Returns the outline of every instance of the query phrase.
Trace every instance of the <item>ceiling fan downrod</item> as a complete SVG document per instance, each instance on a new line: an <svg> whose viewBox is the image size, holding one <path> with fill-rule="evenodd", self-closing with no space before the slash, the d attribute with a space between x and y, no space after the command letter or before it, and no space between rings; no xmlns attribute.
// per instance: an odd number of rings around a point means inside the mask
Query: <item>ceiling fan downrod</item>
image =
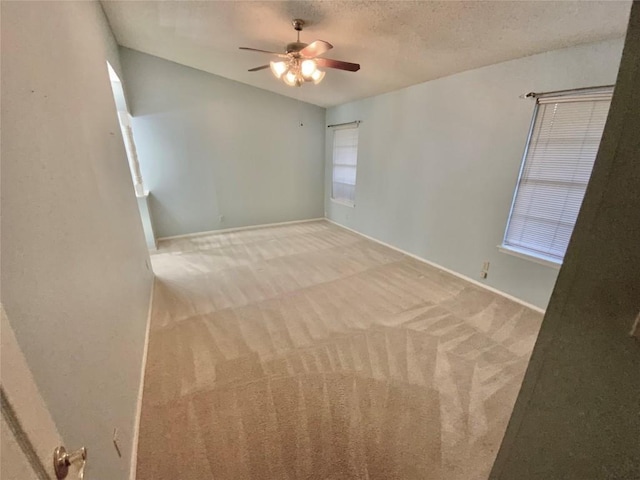
<svg viewBox="0 0 640 480"><path fill-rule="evenodd" d="M300 19L293 19L292 24L297 33L297 38L296 42L289 43L286 47L286 53L296 53L303 49L308 44L300 42L300 32L302 31L305 24L304 20Z"/></svg>

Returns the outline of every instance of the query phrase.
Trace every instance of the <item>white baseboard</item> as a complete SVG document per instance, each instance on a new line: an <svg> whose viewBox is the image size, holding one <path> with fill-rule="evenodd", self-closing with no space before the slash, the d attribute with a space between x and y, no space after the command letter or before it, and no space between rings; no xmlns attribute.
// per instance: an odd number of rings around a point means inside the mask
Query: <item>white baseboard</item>
<svg viewBox="0 0 640 480"><path fill-rule="evenodd" d="M345 229L370 240L387 247L421 262L448 273L464 280L482 288L502 296L533 310L544 314L545 310L539 307L504 292L495 288L482 283L476 280L454 271L430 261L392 245L362 233L353 229L340 224L326 217L325 220L341 228Z"/></svg>
<svg viewBox="0 0 640 480"><path fill-rule="evenodd" d="M197 237L206 235L228 233L238 231L274 227L294 224L311 222L325 220L324 216L316 218L273 223L247 226L199 232L158 238L156 242L175 239Z"/></svg>
<svg viewBox="0 0 640 480"><path fill-rule="evenodd" d="M138 446L143 395L149 340L151 319L155 286L155 278L154 276L150 294L149 305L146 327L145 337L143 349L140 378L140 382L138 394L134 428L132 442L130 473L129 478L132 480L136 480Z"/></svg>

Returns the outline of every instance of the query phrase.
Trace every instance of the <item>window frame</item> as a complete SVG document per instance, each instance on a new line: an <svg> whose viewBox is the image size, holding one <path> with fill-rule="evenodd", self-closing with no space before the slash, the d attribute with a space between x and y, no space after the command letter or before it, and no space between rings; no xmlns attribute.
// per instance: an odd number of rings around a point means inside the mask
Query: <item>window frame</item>
<svg viewBox="0 0 640 480"><path fill-rule="evenodd" d="M355 207L355 196L357 184L358 158L359 150L359 121L347 124L333 127L333 132L331 154L332 152L331 165L331 189L330 200L334 203L353 208ZM336 132L339 130L349 130L351 129L358 131L358 141L356 145L356 152L355 165L337 164L335 162L335 144ZM354 200L352 201L342 198L335 198L334 187L334 183L343 183L334 181L334 170L336 166L353 167L355 170L355 175L353 188L354 192Z"/></svg>
<svg viewBox="0 0 640 480"><path fill-rule="evenodd" d="M501 243L497 247L500 252L504 253L558 269L562 266L564 259L564 255L561 260L551 256L513 245L507 244L507 238L522 179L527 163L527 159L531 145L532 137L537 123L540 110L540 105L539 98L545 98L541 95L536 97L536 101L531 120L525 146L515 187ZM560 92L552 92L556 94L560 93L567 96L578 96L581 94L587 95L595 91L602 91L610 89L610 87L595 87L582 89L571 90ZM575 229L575 222L573 226Z"/></svg>

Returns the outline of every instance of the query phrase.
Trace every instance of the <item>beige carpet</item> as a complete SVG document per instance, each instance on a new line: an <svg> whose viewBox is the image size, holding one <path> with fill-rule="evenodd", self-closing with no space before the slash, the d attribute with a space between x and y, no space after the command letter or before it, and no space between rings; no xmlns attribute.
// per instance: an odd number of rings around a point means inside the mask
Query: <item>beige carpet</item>
<svg viewBox="0 0 640 480"><path fill-rule="evenodd" d="M156 281L139 442L138 479L421 479L465 480L486 479L500 444L541 322L542 315L329 223L322 221L165 241L152 258Z"/></svg>

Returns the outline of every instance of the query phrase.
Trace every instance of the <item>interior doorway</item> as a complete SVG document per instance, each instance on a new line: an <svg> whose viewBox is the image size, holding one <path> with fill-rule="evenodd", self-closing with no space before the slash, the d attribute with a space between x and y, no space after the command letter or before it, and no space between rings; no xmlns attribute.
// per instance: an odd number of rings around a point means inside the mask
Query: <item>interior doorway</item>
<svg viewBox="0 0 640 480"><path fill-rule="evenodd" d="M132 179L147 245L149 249L153 250L157 249L156 239L149 208L149 192L145 187L138 159L133 131L132 118L129 112L122 82L118 75L109 62L106 62L120 126L128 160Z"/></svg>

